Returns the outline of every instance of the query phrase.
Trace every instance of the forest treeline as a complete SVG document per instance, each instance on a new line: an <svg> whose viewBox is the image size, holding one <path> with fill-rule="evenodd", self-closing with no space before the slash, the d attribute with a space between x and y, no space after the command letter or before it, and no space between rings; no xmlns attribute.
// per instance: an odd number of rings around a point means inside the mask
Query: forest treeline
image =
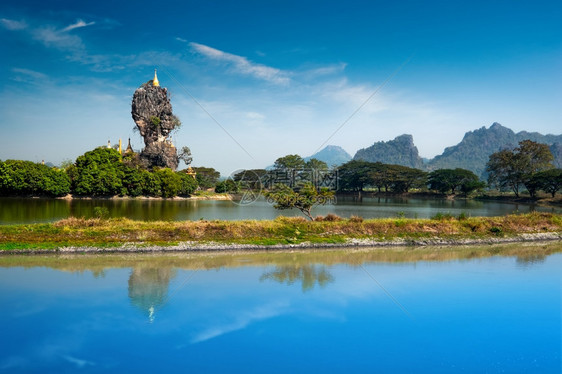
<svg viewBox="0 0 562 374"><path fill-rule="evenodd" d="M487 188L496 188L501 191L511 191L518 197L522 191L527 191L534 198L539 190L554 196L562 187L562 169L554 168L552 164L553 157L548 146L527 140L514 149L505 149L491 155L487 164L488 182L480 180L477 175L466 169L440 169L429 172L404 166L354 160L348 162L335 169L330 169L325 162L316 159L304 160L300 155L288 155L277 159L271 170L259 169L245 170L228 179L220 180L220 173L212 167L194 167L195 176L183 170L175 172L168 168L155 168L149 171L142 167L136 154L121 155L117 150L103 147L97 148L78 157L75 162L66 162L60 167L51 167L30 161L12 160L0 161L0 196L64 196L70 193L81 196L147 196L162 197L189 196L197 190L214 190L220 193L238 193L244 188L260 189L270 186L272 173L290 170L312 170L322 172L330 172L337 176L337 181L331 187L339 192L359 192L367 190L395 194L417 191L431 191L442 194L460 194L465 196ZM269 178L269 185L263 182Z"/></svg>
<svg viewBox="0 0 562 374"><path fill-rule="evenodd" d="M122 156L117 150L108 148L100 147L79 156L74 163L69 162L64 164L59 168L44 165L28 161L12 160L0 161L0 196L48 196L55 197L64 196L70 193L86 196L142 196L169 197L188 195L194 192L198 186L197 180L184 172L175 172L168 168L156 168L152 171L144 170L137 161L134 154Z"/></svg>

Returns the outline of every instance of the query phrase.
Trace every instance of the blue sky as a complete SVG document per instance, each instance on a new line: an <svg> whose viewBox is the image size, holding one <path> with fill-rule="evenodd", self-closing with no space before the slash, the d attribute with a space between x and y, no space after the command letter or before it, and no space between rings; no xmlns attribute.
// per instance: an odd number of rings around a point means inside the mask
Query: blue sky
<svg viewBox="0 0 562 374"><path fill-rule="evenodd" d="M1 83L0 94L0 159L15 158L58 163L65 159L73 159L94 147L130 137L136 150L144 146L139 135L133 132L130 104L135 89L152 77L154 67L159 69L159 82L170 90L173 109L184 124L172 139L178 147L189 145L193 154L193 165L216 167L224 176L239 168L265 167L284 154L311 155L325 144L340 145L351 154L378 141L389 140L404 133L412 134L422 157L432 157L460 141L465 132L498 122L517 131L523 130L562 134L562 3L558 1L401 1L164 1L159 3L142 1L3 1L0 6Z"/></svg>

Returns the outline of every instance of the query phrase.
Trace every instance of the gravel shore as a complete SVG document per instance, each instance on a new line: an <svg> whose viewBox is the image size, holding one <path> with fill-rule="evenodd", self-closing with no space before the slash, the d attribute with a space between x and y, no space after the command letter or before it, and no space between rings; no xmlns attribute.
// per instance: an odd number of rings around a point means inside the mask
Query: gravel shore
<svg viewBox="0 0 562 374"><path fill-rule="evenodd" d="M398 239L386 241L381 241L369 239L350 239L343 243L332 244L328 243L315 243L305 242L297 244L258 245L242 244L230 244L210 242L204 243L190 241L168 246L146 246L127 243L120 246L108 248L90 247L63 247L53 250L40 250L42 249L0 251L0 254L8 255L13 254L35 254L100 253L113 253L178 252L218 252L251 251L266 251L320 249L335 249L376 247L424 247L433 246L438 247L475 245L489 245L506 243L543 242L562 241L562 233L526 233L511 237L503 237L479 239L451 239L437 238L415 240L411 239Z"/></svg>

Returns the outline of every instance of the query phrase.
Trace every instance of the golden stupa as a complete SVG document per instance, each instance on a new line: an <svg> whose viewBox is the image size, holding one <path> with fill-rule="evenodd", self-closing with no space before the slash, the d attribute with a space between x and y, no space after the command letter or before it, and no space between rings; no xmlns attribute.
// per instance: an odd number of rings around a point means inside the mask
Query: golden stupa
<svg viewBox="0 0 562 374"><path fill-rule="evenodd" d="M153 86L159 87L160 86L159 83L157 76L157 69L154 70Z"/></svg>

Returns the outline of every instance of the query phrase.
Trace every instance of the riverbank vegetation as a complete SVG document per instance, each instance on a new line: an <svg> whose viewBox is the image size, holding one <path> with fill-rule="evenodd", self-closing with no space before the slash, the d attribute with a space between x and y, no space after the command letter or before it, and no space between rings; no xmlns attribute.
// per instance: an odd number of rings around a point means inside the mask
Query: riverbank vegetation
<svg viewBox="0 0 562 374"><path fill-rule="evenodd" d="M76 196L97 197L125 196L132 197L142 196L166 198L191 195L196 191L212 191L235 194L251 190L258 193L272 191L277 183L298 189L304 183L312 183L319 193L322 187L326 187L338 193L354 193L401 194L414 193L437 197L464 197L491 196L494 188L503 194L508 190L516 199L522 196L523 191L532 199L543 199L548 194L552 200L562 187L562 169L555 169L551 163L553 157L547 146L527 140L512 150L502 150L491 155L487 166L488 184L483 181L471 171L459 168L428 171L402 166L356 160L350 161L336 168L331 168L324 162L314 159L306 161L298 155L288 155L277 159L271 170L257 169L240 171L231 178L221 180L219 171L209 167L194 167L189 173L185 170L177 172L167 168L144 169L136 153L120 154L117 150L104 147L97 148L78 157L75 162L65 162L60 168L43 165L27 161L9 160L0 163L0 196L36 196L59 197L70 193Z"/></svg>
<svg viewBox="0 0 562 374"><path fill-rule="evenodd" d="M369 243L431 244L435 242L460 243L467 240L488 240L497 241L519 237L524 234L555 234L559 236L562 231L562 215L546 213L531 213L520 215L510 215L502 217L471 217L440 214L430 219L408 219L399 217L395 219L373 219L365 220L359 217L345 219L332 215L308 221L303 218L281 217L271 221L219 221L143 222L126 219L93 219L69 218L51 224L9 225L0 226L0 249L4 251L19 250L54 250L64 247L93 247L111 249L118 247L175 246L185 250L210 243L230 245L242 244L258 246L295 245L307 243L311 245L343 245Z"/></svg>

